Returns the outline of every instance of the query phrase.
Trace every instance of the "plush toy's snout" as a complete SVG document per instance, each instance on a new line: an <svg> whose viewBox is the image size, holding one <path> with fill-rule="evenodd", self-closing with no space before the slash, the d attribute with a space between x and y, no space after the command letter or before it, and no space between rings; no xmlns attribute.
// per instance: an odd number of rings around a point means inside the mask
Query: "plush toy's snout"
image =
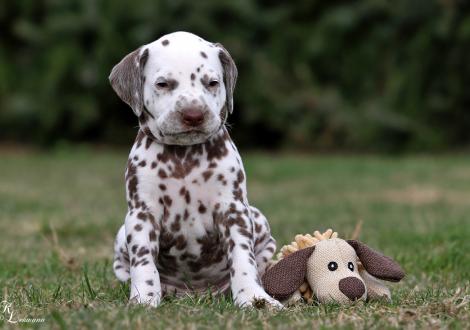
<svg viewBox="0 0 470 330"><path fill-rule="evenodd" d="M362 298L366 290L365 289L364 283L362 281L355 277L348 277L341 279L339 282L339 288L342 293L352 301Z"/></svg>

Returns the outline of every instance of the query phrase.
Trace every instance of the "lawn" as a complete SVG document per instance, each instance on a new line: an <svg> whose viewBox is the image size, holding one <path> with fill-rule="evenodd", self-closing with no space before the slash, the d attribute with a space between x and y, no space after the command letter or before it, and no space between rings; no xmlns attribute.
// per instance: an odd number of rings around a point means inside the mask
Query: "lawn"
<svg viewBox="0 0 470 330"><path fill-rule="evenodd" d="M127 305L128 287L115 280L111 267L113 239L125 213L123 174L127 156L127 150L66 149L47 153L5 150L0 150L0 285L2 300L8 302L14 318L45 318L43 323L22 323L21 327L62 328L124 329L169 328L280 328L285 329L335 327L387 328L402 327L438 328L442 327L463 328L470 326L470 243L470 156L422 156L397 158L373 156L315 156L248 153L244 155L250 201L267 215L279 246L288 243L296 234L331 227L346 239L352 235L358 222L362 221L359 239L397 260L408 274L400 284L392 284L393 303L359 303L346 307L331 305L295 307L279 312L263 310L239 310L228 299L206 296L166 299L157 310ZM17 327L4 320L0 325Z"/></svg>

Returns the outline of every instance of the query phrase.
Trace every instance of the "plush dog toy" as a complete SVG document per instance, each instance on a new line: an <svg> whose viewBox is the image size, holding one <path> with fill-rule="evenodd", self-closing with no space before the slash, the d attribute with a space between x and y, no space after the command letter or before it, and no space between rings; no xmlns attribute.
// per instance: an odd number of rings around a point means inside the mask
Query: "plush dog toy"
<svg viewBox="0 0 470 330"><path fill-rule="evenodd" d="M263 276L263 285L268 294L288 305L296 303L303 299L309 303L315 299L321 303L331 302L348 303L357 300L375 300L384 298L390 300L391 296L390 291L380 280L399 282L405 275L400 266L390 258L370 248L357 240L345 240L338 238L338 234L330 229L324 233L314 232L314 236L308 235L297 235L294 242L282 248L278 257L279 261L269 268Z"/></svg>

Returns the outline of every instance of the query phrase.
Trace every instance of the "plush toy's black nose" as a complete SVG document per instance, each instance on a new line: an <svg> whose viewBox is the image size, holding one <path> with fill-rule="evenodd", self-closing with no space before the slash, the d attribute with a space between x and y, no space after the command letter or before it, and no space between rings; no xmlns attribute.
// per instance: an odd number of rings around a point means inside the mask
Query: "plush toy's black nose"
<svg viewBox="0 0 470 330"><path fill-rule="evenodd" d="M204 121L204 115L202 111L196 108L188 108L182 111L182 120L186 125L191 126L193 127L198 126Z"/></svg>
<svg viewBox="0 0 470 330"><path fill-rule="evenodd" d="M344 278L339 281L339 288L341 292L345 295L351 300L355 300L361 298L365 292L365 287L362 281L355 277L346 277L348 278Z"/></svg>

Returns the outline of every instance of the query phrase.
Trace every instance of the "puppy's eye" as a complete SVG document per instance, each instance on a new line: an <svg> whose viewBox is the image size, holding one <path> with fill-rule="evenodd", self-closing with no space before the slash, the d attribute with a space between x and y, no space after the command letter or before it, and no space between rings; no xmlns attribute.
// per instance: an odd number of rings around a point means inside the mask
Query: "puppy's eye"
<svg viewBox="0 0 470 330"><path fill-rule="evenodd" d="M156 85L157 88L162 88L160 89L168 88L169 86L169 84L167 82L163 81L159 82L157 82Z"/></svg>
<svg viewBox="0 0 470 330"><path fill-rule="evenodd" d="M348 266L349 270L354 271L354 264L352 262L348 262Z"/></svg>
<svg viewBox="0 0 470 330"><path fill-rule="evenodd" d="M334 271L338 269L338 264L335 262L333 261L328 264L328 268L330 271Z"/></svg>
<svg viewBox="0 0 470 330"><path fill-rule="evenodd" d="M209 82L208 86L211 87L216 87L220 84L219 83L217 80L213 80Z"/></svg>

